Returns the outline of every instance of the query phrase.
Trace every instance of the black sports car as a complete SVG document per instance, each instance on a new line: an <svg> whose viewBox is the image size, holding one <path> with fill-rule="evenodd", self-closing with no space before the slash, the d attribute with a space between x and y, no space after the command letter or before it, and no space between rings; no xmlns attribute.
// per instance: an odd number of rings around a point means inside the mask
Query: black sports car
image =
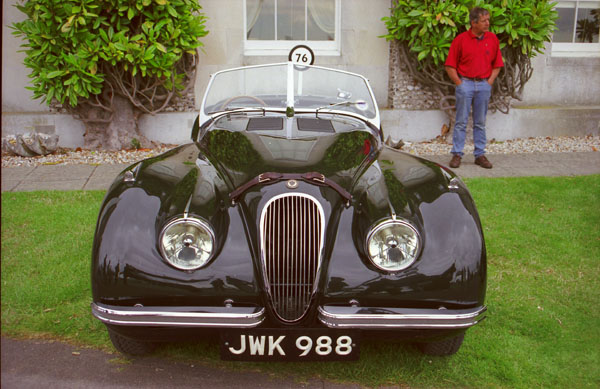
<svg viewBox="0 0 600 389"><path fill-rule="evenodd" d="M378 108L367 80L360 75L314 66L300 66L289 63L246 67L218 72L212 77L192 133L193 142L126 168L111 186L102 205L95 234L92 261L93 315L106 324L114 346L123 353L140 354L151 351L156 342L221 334L221 357L234 360L301 359L349 359L358 357L361 336L373 333L416 342L427 354L448 355L459 351L466 329L484 319L486 280L486 250L479 217L471 196L460 179L444 167L384 146Z"/></svg>

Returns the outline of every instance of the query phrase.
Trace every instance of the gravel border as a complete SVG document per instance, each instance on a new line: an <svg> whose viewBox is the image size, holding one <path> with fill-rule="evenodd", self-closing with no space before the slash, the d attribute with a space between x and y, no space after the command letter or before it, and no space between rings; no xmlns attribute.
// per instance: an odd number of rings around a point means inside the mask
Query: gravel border
<svg viewBox="0 0 600 389"><path fill-rule="evenodd" d="M486 152L490 154L544 153L583 152L594 152L600 150L600 136L593 136L589 135L584 137L568 136L546 137L534 137L502 141L490 140L486 147ZM450 154L452 147L451 140L447 143L437 139L430 142L407 143L402 147L402 151L421 156L432 155L441 155ZM473 143L471 142L466 144L463 151L465 155L473 154Z"/></svg>
<svg viewBox="0 0 600 389"><path fill-rule="evenodd" d="M46 156L30 157L8 156L2 154L2 167L30 167L42 165L65 165L84 164L89 165L112 164L127 164L158 155L171 149L176 145L164 145L154 149L134 150L125 150L113 152L101 151L61 149L57 152ZM590 136L581 137L568 136L548 137L540 137L509 140L501 142L493 140L488 143L486 151L490 154L539 153L588 152L596 152L600 150L600 136ZM450 154L452 146L439 138L428 142L406 142L400 150L417 156L444 155ZM464 150L465 155L473 154L473 143L467 143Z"/></svg>

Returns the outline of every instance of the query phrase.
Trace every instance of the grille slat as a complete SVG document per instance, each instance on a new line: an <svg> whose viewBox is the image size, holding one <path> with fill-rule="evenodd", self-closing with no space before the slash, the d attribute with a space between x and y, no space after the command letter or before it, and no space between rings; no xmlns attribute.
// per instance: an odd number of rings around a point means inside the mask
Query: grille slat
<svg viewBox="0 0 600 389"><path fill-rule="evenodd" d="M320 205L313 197L303 194L284 194L276 197L268 202L262 212L261 219L261 249L266 283L276 313L283 321L293 321L298 320L307 312L319 268L322 246L324 216Z"/></svg>

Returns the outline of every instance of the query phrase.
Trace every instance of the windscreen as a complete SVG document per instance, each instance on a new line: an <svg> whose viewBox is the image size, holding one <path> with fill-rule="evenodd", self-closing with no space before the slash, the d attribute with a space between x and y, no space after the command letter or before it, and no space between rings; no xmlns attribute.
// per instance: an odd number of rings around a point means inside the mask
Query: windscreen
<svg viewBox="0 0 600 389"><path fill-rule="evenodd" d="M368 119L374 119L377 114L375 103L371 90L365 78L359 75L338 70L311 66L300 66L284 63L285 64L265 65L240 68L220 72L215 74L212 79L203 104L204 114L209 115L216 112L246 107L283 108L291 106L297 109L319 109L324 113L329 109L348 111L363 116ZM293 101L289 101L288 87L293 88ZM289 74L293 79L293 83L288 82Z"/></svg>

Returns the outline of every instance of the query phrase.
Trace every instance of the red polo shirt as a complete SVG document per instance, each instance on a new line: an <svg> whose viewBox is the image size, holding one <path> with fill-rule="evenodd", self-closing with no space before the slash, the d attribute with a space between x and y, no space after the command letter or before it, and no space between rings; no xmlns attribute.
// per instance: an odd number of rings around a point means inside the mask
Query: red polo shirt
<svg viewBox="0 0 600 389"><path fill-rule="evenodd" d="M498 39L494 33L486 32L479 40L470 29L458 35L452 42L445 65L455 68L460 75L471 78L489 78L493 68L503 67L503 62Z"/></svg>

